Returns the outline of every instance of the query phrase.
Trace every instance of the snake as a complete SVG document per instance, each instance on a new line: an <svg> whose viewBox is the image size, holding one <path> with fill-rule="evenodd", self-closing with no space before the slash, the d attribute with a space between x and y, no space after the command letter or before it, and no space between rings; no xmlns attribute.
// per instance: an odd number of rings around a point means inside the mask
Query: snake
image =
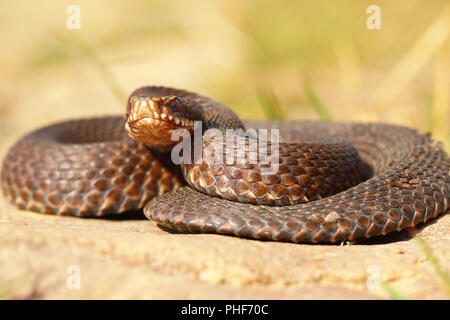
<svg viewBox="0 0 450 320"><path fill-rule="evenodd" d="M84 217L104 217L142 209L145 216L167 231L187 233L212 233L252 239L302 243L341 243L345 241L357 241L411 228L448 212L450 205L450 161L441 143L409 127L381 123L329 122L293 120L241 120L232 110L209 98L188 91L165 87L149 86L136 89L128 98L125 116L108 116L64 121L35 130L23 137L9 149L1 168L1 189L6 199L21 209L50 214ZM200 145L200 152L190 152Z"/></svg>

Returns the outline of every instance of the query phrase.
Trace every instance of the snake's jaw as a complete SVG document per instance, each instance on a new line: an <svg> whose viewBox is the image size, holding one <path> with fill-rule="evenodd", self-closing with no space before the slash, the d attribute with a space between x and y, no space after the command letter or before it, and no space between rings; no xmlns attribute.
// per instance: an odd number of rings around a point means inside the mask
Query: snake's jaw
<svg viewBox="0 0 450 320"><path fill-rule="evenodd" d="M172 133L177 129L185 129L192 133L194 126L194 121L180 116L182 113L181 104L177 97L173 96L167 97L151 97L133 96L129 98L125 122L125 128L129 136L136 141L141 142L154 149L164 152L170 150L179 140L171 141Z"/></svg>

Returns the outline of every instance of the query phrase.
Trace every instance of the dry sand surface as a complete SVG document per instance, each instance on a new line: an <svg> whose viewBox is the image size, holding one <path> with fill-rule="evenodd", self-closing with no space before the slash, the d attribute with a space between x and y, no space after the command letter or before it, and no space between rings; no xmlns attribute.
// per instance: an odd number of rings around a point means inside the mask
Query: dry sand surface
<svg viewBox="0 0 450 320"><path fill-rule="evenodd" d="M172 234L158 228L154 222L140 219L111 220L83 219L39 214L17 210L2 199L0 222L0 282L7 286L7 298L56 299L104 299L132 298L163 299L365 299L389 298L387 291L382 289L369 290L366 283L379 271L382 281L409 298L428 299L448 299L442 282L420 248L418 241L408 238L408 234L397 234L385 241L378 241L374 243L335 246L321 245L302 245L248 240L218 235L196 235ZM449 268L449 240L450 216L447 215L418 232L424 238L445 268ZM66 284L70 277L66 269L72 265L80 266L81 286L80 290L69 290Z"/></svg>

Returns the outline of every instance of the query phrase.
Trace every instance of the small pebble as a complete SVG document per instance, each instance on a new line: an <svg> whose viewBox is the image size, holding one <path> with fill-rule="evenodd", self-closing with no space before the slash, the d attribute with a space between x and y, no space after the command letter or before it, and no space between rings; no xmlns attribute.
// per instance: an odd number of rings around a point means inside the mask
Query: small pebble
<svg viewBox="0 0 450 320"><path fill-rule="evenodd" d="M394 248L394 253L401 254L405 253L404 252L404 250L400 248Z"/></svg>

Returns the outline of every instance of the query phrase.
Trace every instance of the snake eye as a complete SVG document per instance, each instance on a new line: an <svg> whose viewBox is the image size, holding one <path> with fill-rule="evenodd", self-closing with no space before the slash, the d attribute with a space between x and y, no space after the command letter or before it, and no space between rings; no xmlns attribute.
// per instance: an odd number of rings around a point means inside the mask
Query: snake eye
<svg viewBox="0 0 450 320"><path fill-rule="evenodd" d="M175 97L169 102L168 106L172 114L173 113L177 113L181 112L181 102L179 98Z"/></svg>

